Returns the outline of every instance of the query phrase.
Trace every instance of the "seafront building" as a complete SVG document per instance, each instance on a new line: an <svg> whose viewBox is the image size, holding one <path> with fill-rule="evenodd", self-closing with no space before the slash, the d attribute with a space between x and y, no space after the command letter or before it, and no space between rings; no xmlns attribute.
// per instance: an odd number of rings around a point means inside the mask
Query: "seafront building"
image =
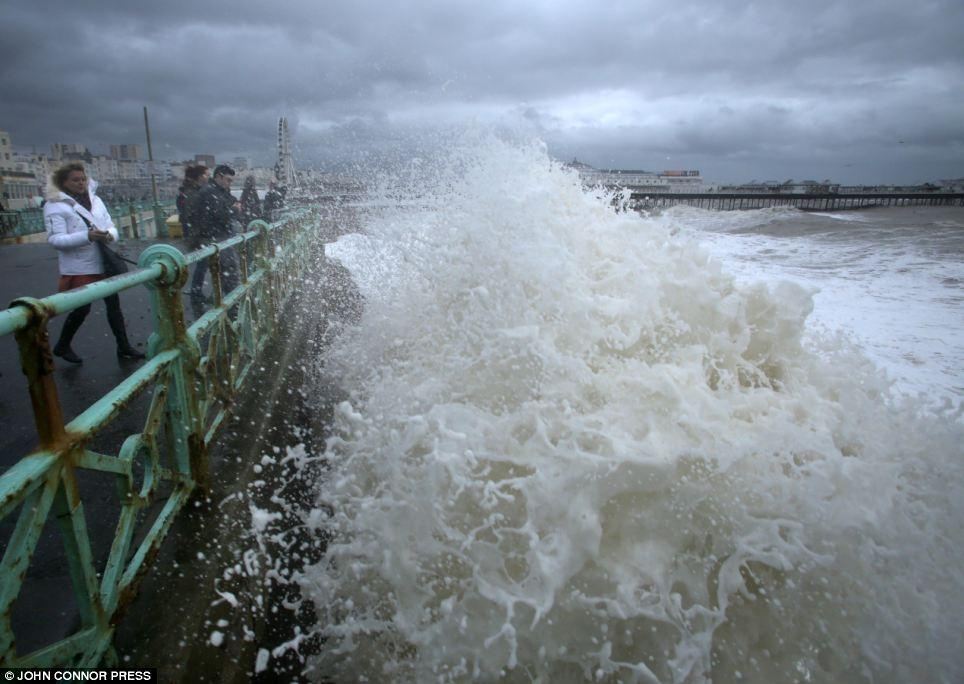
<svg viewBox="0 0 964 684"><path fill-rule="evenodd" d="M659 172L640 170L598 169L575 159L565 165L577 171L586 186L618 187L651 194L663 193L706 192L706 187L699 170L666 170Z"/></svg>
<svg viewBox="0 0 964 684"><path fill-rule="evenodd" d="M0 202L5 210L11 211L29 207L32 199L37 193L37 178L46 178L49 166L45 157L41 155L22 155L14 152L11 137L7 131L0 130Z"/></svg>
<svg viewBox="0 0 964 684"><path fill-rule="evenodd" d="M110 157L117 160L126 161L137 161L141 159L140 145L134 144L122 144L120 145L110 145Z"/></svg>
<svg viewBox="0 0 964 684"><path fill-rule="evenodd" d="M141 145L124 143L109 145L109 154L95 154L84 144L59 142L51 144L49 155L31 151L15 150L10 134L0 129L0 201L3 211L17 211L39 207L45 193L50 173L61 163L72 160L83 161L99 185L98 194L107 202L147 201L153 198L152 173L157 187L159 199L172 199L176 196L186 165L200 162L213 169L216 164L215 155L198 153L193 160L174 162L162 160L147 161ZM274 169L253 167L247 157L234 157L231 163L238 173L254 175L258 186L265 187L274 174Z"/></svg>
<svg viewBox="0 0 964 684"><path fill-rule="evenodd" d="M138 145L125 144L111 145L109 155L95 155L85 145L74 143L52 143L49 156L35 151L26 152L15 149L10 134L0 130L0 201L8 212L38 207L45 193L50 172L63 162L74 160L83 161L88 168L91 176L100 182L99 194L106 200L143 200L152 197L151 172L155 174L161 197L167 197L176 192L175 169L169 162L149 162L143 159Z"/></svg>
<svg viewBox="0 0 964 684"><path fill-rule="evenodd" d="M113 144L108 146L109 154L97 154L83 144L59 142L50 145L50 155L15 148L10 133L0 130L0 244L41 241L44 234L42 206L51 172L65 162L76 160L84 163L91 177L99 183L98 194L107 204L118 228L126 235L143 237L164 234L164 219L175 211L174 201L188 165L201 163L211 168L228 160L217 160L213 154L203 153L185 161L145 160L141 146L134 144ZM253 167L248 157L237 156L230 158L230 163L244 180L251 176L263 195L271 181L282 179L278 168L285 169L289 198L304 197L306 180L311 179L310 189L322 200L336 201L357 194L355 187L341 184L330 187L328 175L294 170L285 120L281 118L279 144L279 163L272 167ZM234 196L239 197L241 193L240 182ZM328 197L322 197L322 191L327 191Z"/></svg>
<svg viewBox="0 0 964 684"><path fill-rule="evenodd" d="M215 156L210 154L196 154L194 158L194 164L200 164L212 169L216 166Z"/></svg>
<svg viewBox="0 0 964 684"><path fill-rule="evenodd" d="M902 194L913 194L943 192L948 193L964 192L964 179L947 179L919 185L843 185L829 179L796 181L791 179L785 181L769 180L728 185L706 182L698 170L666 170L659 172L638 170L598 169L575 159L565 165L578 173L585 186L590 187L599 186L628 189L634 193L647 195L715 193L757 195L835 195L891 193Z"/></svg>

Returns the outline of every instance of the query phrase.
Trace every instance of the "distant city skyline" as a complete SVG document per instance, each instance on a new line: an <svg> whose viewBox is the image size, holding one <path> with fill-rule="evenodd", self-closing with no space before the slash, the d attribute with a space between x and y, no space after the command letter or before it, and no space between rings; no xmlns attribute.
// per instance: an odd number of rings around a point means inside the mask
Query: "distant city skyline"
<svg viewBox="0 0 964 684"><path fill-rule="evenodd" d="M215 155L198 154L186 159L171 159L155 158L151 163L142 145L135 143L109 143L105 149L98 149L79 141L57 141L44 146L20 146L12 132L0 127L0 199L6 211L35 208L46 191L52 171L65 161L84 161L89 176L100 184L100 194L113 198L127 198L142 199L152 193L155 184L162 195L172 196L183 179L185 165L193 163L203 163L213 169L217 163L229 163L239 174L254 176L257 183L264 187L276 174L273 165L261 167L251 165L247 156L239 156L229 159L218 159Z"/></svg>
<svg viewBox="0 0 964 684"><path fill-rule="evenodd" d="M37 151L38 145L19 145L11 132L2 128L12 140L12 149L23 154L30 148L30 154L44 156L53 162L65 154L69 156L86 153L96 158L147 164L146 144L128 142L124 143L105 143L97 147L76 141L67 142L63 141L51 142L46 145L48 152ZM722 180L708 175L697 165L692 169L700 172L702 181L709 185L772 184L810 182L822 183L829 180L832 184L873 186L880 185L921 185L949 180L960 180L964 175L928 179L906 183L850 183L833 177L816 175L808 176L799 173L781 178L758 175L734 180ZM184 158L165 158L155 155L155 162L176 165L191 163L201 163L211 167L221 163L232 165L238 172L258 168L263 169L273 167L273 162L265 164L252 164L253 155L195 153ZM593 164L585 160L599 156L589 153L586 158L573 157L569 160L558 158L560 162L568 164L576 162L590 166L600 171L641 171L654 174L689 169L654 166L647 167L639 164L628 164L624 166L609 166ZM315 168L311 165L302 164L303 168ZM667 158L666 163L673 159Z"/></svg>

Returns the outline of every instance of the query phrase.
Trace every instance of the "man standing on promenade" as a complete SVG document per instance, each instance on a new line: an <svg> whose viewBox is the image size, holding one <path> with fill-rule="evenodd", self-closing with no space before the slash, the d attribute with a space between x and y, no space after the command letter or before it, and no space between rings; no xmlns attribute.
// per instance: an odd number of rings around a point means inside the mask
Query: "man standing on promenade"
<svg viewBox="0 0 964 684"><path fill-rule="evenodd" d="M235 173L228 165L218 165L214 170L211 181L198 192L190 220L191 229L197 232L200 245L204 245L227 239L235 235L240 205L230 192ZM233 248L221 251L220 257L222 293L226 295L239 284L239 265L237 251Z"/></svg>
<svg viewBox="0 0 964 684"><path fill-rule="evenodd" d="M176 203L184 237L190 249L195 250L202 246L198 232L191 224L192 216L194 212L195 202L200 191L209 181L209 171L204 165L188 165L185 170L184 180L179 190ZM195 264L190 290L191 299L203 300L203 285L207 268L207 257Z"/></svg>
<svg viewBox="0 0 964 684"><path fill-rule="evenodd" d="M269 188L265 196L263 203L263 212L265 220L269 222L276 221L284 202L283 197L277 188L276 181L269 181Z"/></svg>

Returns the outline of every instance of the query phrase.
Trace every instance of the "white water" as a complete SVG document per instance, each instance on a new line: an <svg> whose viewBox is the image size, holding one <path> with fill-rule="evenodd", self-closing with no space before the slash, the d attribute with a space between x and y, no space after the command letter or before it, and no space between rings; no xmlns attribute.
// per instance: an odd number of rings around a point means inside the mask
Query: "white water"
<svg viewBox="0 0 964 684"><path fill-rule="evenodd" d="M452 154L459 177L446 178L418 194L426 208L378 215L361 234L343 237L328 253L348 267L367 301L361 321L337 338L324 361L325 373L352 393L336 412L330 476L318 484L319 507L307 515L309 527L334 534L323 561L301 573L302 592L316 604L326 650L312 664L314 675L344 681L755 681L960 681L964 676L962 425L892 393L884 374L850 343L806 329L816 299L793 282L730 276L731 264L696 244L685 216L651 219L613 211L608 201L582 192L576 177L550 161L538 145L511 145L489 140Z"/></svg>
<svg viewBox="0 0 964 684"><path fill-rule="evenodd" d="M658 219L665 224L679 226L726 264L727 269L744 282L779 279L795 281L814 293L815 310L806 323L815 332L839 331L848 335L877 364L887 370L900 393L921 397L922 402L935 407L960 406L964 392L964 209L933 207L868 210L837 214L805 213L787 208L749 212L712 212L677 206Z"/></svg>

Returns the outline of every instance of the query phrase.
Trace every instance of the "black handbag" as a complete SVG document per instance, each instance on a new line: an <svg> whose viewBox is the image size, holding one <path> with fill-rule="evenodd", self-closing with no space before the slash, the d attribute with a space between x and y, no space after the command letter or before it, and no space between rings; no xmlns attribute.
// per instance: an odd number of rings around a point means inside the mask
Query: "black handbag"
<svg viewBox="0 0 964 684"><path fill-rule="evenodd" d="M95 242L101 254L105 276L110 277L128 272L128 263L136 265L136 263L125 258L102 242ZM90 221L84 216L80 212L76 212L88 227L89 229L93 227Z"/></svg>
<svg viewBox="0 0 964 684"><path fill-rule="evenodd" d="M128 262L120 254L108 247L102 242L96 242L102 257L105 275L109 277L128 272Z"/></svg>

